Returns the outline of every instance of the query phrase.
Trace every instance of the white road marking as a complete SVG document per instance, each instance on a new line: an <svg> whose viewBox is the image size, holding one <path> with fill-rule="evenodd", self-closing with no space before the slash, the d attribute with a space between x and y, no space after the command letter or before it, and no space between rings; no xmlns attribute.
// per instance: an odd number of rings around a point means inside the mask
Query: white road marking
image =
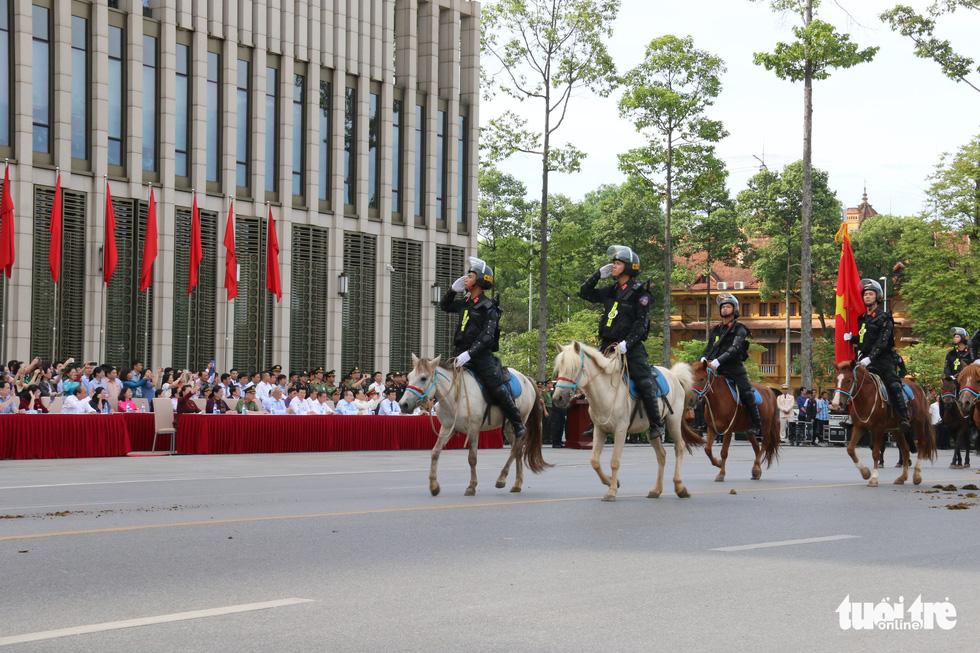
<svg viewBox="0 0 980 653"><path fill-rule="evenodd" d="M258 603L246 604L149 617L45 631L14 636L0 637L0 646L85 634L104 631L164 623L253 611L312 602L312 599L289 598L280 600Z"/></svg>
<svg viewBox="0 0 980 653"><path fill-rule="evenodd" d="M829 536L801 539L790 540L769 542L735 546L714 548L709 550L715 551L730 552L766 548L814 543L843 540L857 538L861 536L849 535L836 535L834 536Z"/></svg>

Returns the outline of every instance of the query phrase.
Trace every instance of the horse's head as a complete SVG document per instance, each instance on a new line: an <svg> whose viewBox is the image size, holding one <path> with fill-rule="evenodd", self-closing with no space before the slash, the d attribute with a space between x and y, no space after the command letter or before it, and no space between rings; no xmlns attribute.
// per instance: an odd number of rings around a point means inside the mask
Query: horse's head
<svg viewBox="0 0 980 653"><path fill-rule="evenodd" d="M957 385L956 380L947 377L942 379L941 394L941 400L947 407L951 406L956 401Z"/></svg>
<svg viewBox="0 0 980 653"><path fill-rule="evenodd" d="M845 409L852 398L857 384L855 364L852 360L837 364L836 385L832 401L830 407L834 410Z"/></svg>
<svg viewBox="0 0 980 653"><path fill-rule="evenodd" d="M413 368L407 378L407 387L399 403L402 414L413 412L416 405L423 397L434 397L437 379L436 375L441 357L437 357L433 359L418 358L413 352L412 356Z"/></svg>
<svg viewBox="0 0 980 653"><path fill-rule="evenodd" d="M557 345L558 351L555 360L554 370L555 386L552 396L554 405L561 409L568 406L572 398L581 385L584 374L585 358L581 343L574 341L571 345L564 346L560 344Z"/></svg>
<svg viewBox="0 0 980 653"><path fill-rule="evenodd" d="M980 364L972 363L958 373L957 382L960 388L957 400L960 406L962 414L966 415L970 415L978 396L980 396Z"/></svg>
<svg viewBox="0 0 980 653"><path fill-rule="evenodd" d="M707 363L699 361L691 364L692 378L692 388L700 398L706 392L711 380L710 375L710 368Z"/></svg>

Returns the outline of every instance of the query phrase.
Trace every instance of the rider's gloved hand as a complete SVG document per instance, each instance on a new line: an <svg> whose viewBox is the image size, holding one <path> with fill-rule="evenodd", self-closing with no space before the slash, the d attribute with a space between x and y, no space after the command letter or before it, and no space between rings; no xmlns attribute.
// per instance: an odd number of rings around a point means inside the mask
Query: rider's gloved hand
<svg viewBox="0 0 980 653"><path fill-rule="evenodd" d="M701 357L700 360L700 362L704 363L708 361L707 360L705 357Z"/></svg>
<svg viewBox="0 0 980 653"><path fill-rule="evenodd" d="M599 270L600 278L607 278L611 276L613 268L613 264L611 263L601 267Z"/></svg>
<svg viewBox="0 0 980 653"><path fill-rule="evenodd" d="M455 281L454 282L451 287L453 291L457 292L461 292L465 290L465 284L466 276L462 276Z"/></svg>
<svg viewBox="0 0 980 653"><path fill-rule="evenodd" d="M459 355L455 358L455 366L460 367L466 364L471 358L471 357L468 351L464 351Z"/></svg>
<svg viewBox="0 0 980 653"><path fill-rule="evenodd" d="M843 334L843 339L846 341L850 341L852 338L852 334L849 332L847 332Z"/></svg>
<svg viewBox="0 0 980 653"><path fill-rule="evenodd" d="M627 350L627 344L625 340L620 342L619 341L618 347L619 351L621 354L625 354Z"/></svg>
<svg viewBox="0 0 980 653"><path fill-rule="evenodd" d="M871 363L871 359L869 357L865 357L859 361L859 364L864 367L868 367Z"/></svg>
<svg viewBox="0 0 980 653"><path fill-rule="evenodd" d="M712 369L717 370L720 364L718 360L719 359L713 359L709 364Z"/></svg>

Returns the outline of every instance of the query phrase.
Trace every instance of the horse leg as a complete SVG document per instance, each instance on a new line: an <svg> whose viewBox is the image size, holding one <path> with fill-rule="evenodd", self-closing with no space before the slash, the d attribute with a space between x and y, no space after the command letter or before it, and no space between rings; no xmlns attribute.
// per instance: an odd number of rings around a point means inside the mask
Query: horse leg
<svg viewBox="0 0 980 653"><path fill-rule="evenodd" d="M606 435L598 426L594 424L593 437L593 443L592 452L590 460L592 466L598 475L602 483L610 487L611 481L610 477L605 474L601 467L601 463L600 458L603 447L605 443Z"/></svg>
<svg viewBox="0 0 980 653"><path fill-rule="evenodd" d="M474 434L470 434L468 439L469 443L468 461L471 472L471 477L469 485L464 492L464 496L474 496L477 484L477 476L476 472L479 431Z"/></svg>
<svg viewBox="0 0 980 653"><path fill-rule="evenodd" d="M957 430L954 439L954 453L949 469L962 469L962 464L961 446L962 442L962 430Z"/></svg>
<svg viewBox="0 0 980 653"><path fill-rule="evenodd" d="M760 480L762 475L761 464L763 449L755 435L751 434L747 434L755 455L755 459L751 471L751 480Z"/></svg>
<svg viewBox="0 0 980 653"><path fill-rule="evenodd" d="M513 493L521 492L523 483L523 461L522 457L523 447L514 446L512 453L516 462L515 467L515 482L509 491ZM526 442L523 443L526 447Z"/></svg>
<svg viewBox="0 0 980 653"><path fill-rule="evenodd" d="M730 444L733 436L731 430L724 434L721 452L721 457L720 464L716 465L721 468L715 479L715 482L724 482L726 474L726 463Z"/></svg>
<svg viewBox="0 0 980 653"><path fill-rule="evenodd" d="M712 445L717 434L714 430L712 425L707 425L705 438L706 440L706 444L704 449L706 454L713 466L717 467L721 467L721 461L714 457L712 450Z"/></svg>
<svg viewBox="0 0 980 653"><path fill-rule="evenodd" d="M856 453L857 444L860 440L866 431L865 427L857 424L853 424L851 438L846 448L848 454L861 474L862 478L866 480L870 478L871 474L870 470L865 466L861 464Z"/></svg>
<svg viewBox="0 0 980 653"><path fill-rule="evenodd" d="M510 442L511 446L508 458L495 483L495 488L501 488L505 487L510 467L516 456L514 444L515 440L512 435L512 428L506 420L502 428L502 433L505 443Z"/></svg>
<svg viewBox="0 0 980 653"><path fill-rule="evenodd" d="M689 498L691 495L682 481L681 470L685 447L683 442L683 438L680 434L681 428L682 413L678 412L674 417L675 426L671 433L674 442L675 456L675 471L673 479L675 488L676 495L680 498Z"/></svg>
<svg viewBox="0 0 980 653"><path fill-rule="evenodd" d="M615 501L619 486L618 473L620 466L621 457L626 438L626 426L619 427L614 435L614 447L610 463L611 471L609 488L602 500L605 501Z"/></svg>
<svg viewBox="0 0 980 653"><path fill-rule="evenodd" d="M970 451L972 443L972 429L968 429L965 436L964 441L964 447L965 451L964 456L963 468L966 469L970 468Z"/></svg>
<svg viewBox="0 0 980 653"><path fill-rule="evenodd" d="M659 498L662 494L666 455L663 445L660 438L653 438L650 443L655 450L658 463L658 471L656 485L648 494L648 498Z"/></svg>
<svg viewBox="0 0 980 653"><path fill-rule="evenodd" d="M898 445L900 458L902 465L902 473L893 482L893 484L900 485L904 484L908 477L908 471L910 463L910 448L903 433L899 433L898 437L895 438Z"/></svg>
<svg viewBox="0 0 980 653"><path fill-rule="evenodd" d="M433 496L437 496L440 491L440 486L437 480L437 465L441 452L452 435L450 430L451 425L447 424L441 427L439 435L431 453L431 458L429 479L430 483L430 491Z"/></svg>
<svg viewBox="0 0 980 653"><path fill-rule="evenodd" d="M880 461L880 457L883 443L883 435L877 432L873 435L873 448L872 453L874 464L871 478L869 482L869 487L878 487L878 477Z"/></svg>

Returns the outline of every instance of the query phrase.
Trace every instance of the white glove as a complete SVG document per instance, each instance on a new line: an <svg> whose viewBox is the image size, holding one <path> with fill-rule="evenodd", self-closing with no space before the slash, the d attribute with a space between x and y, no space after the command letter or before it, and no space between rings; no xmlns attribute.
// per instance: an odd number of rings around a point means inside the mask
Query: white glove
<svg viewBox="0 0 980 653"><path fill-rule="evenodd" d="M613 268L613 264L610 263L601 267L599 270L600 274L600 278L607 278L611 276Z"/></svg>
<svg viewBox="0 0 980 653"><path fill-rule="evenodd" d="M859 364L864 367L868 367L871 363L871 359L869 357L865 357L859 361Z"/></svg>
<svg viewBox="0 0 980 653"><path fill-rule="evenodd" d="M459 355L455 359L455 366L460 367L466 364L471 358L471 357L468 351L465 351Z"/></svg>
<svg viewBox="0 0 980 653"><path fill-rule="evenodd" d="M713 359L709 364L712 369L717 370L720 364L718 360L719 359Z"/></svg>
<svg viewBox="0 0 980 653"><path fill-rule="evenodd" d="M451 287L453 291L457 292L461 292L465 290L465 284L466 276L462 276L455 281L454 282Z"/></svg>
<svg viewBox="0 0 980 653"><path fill-rule="evenodd" d="M976 359L978 360L973 361L973 365L974 364L980 363L980 359Z"/></svg>
<svg viewBox="0 0 980 653"><path fill-rule="evenodd" d="M627 350L627 344L625 340L620 342L619 341L618 347L619 351L621 354L625 354Z"/></svg>
<svg viewBox="0 0 980 653"><path fill-rule="evenodd" d="M708 361L707 360L705 357L701 357L700 360L700 362L704 363Z"/></svg>
<svg viewBox="0 0 980 653"><path fill-rule="evenodd" d="M847 332L843 334L843 339L846 341L850 341L852 338L852 334L849 332Z"/></svg>

